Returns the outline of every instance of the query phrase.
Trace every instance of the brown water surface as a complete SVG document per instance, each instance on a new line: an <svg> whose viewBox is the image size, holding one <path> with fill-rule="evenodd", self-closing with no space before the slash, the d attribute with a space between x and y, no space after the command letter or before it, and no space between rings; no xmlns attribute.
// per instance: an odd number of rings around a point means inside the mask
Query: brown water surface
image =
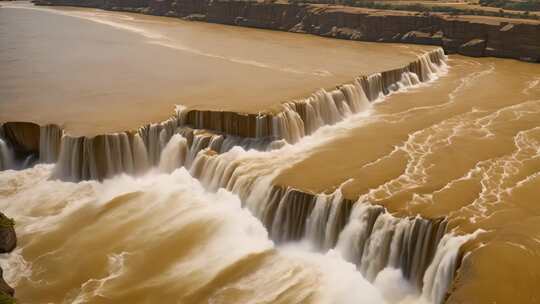
<svg viewBox="0 0 540 304"><path fill-rule="evenodd" d="M281 173L275 182L310 192L331 192L342 184L345 197L383 205L395 214L406 216L419 214L427 218L448 217L453 228L462 233L471 233L478 229L487 230L467 246L467 250L474 250L466 260L449 303L462 303L477 299L476 303L536 303L538 291L534 286L540 285L540 207L538 199L540 192L540 66L508 60L494 59L474 59L451 55L448 74L432 84L391 96L373 107L372 113L360 126L342 130L330 141Z"/></svg>
<svg viewBox="0 0 540 304"><path fill-rule="evenodd" d="M145 124L162 121L171 116L177 104L199 109L227 110L245 113L265 112L282 102L307 96L318 89L350 81L356 76L386 70L407 64L422 53L434 47L366 43L333 40L312 36L186 21L170 18L78 8L42 8L23 3L3 4L0 13L0 121L33 121L41 124L52 123L63 125L68 132L77 135L88 135L133 129Z"/></svg>
<svg viewBox="0 0 540 304"><path fill-rule="evenodd" d="M484 231L462 249L466 254L448 303L537 303L540 267L540 65L497 59L477 59L451 55L448 72L436 80L386 97L365 111L301 139L298 143L268 152L233 150L216 157L238 166L235 177L248 187L259 176L272 183L314 193L331 192L340 187L346 198L383 205L395 216L449 217L449 228L460 234ZM171 175L154 173L138 178L122 176L103 182L68 183L49 180L53 166L40 165L30 170L0 172L0 208L16 218L21 248L9 258L8 278L25 302L116 302L251 303L252 299L274 303L345 303L343 299L377 303L380 295L350 266L321 255L301 257L273 246L261 224L240 206L239 198L225 191L207 192L181 168ZM280 102L308 95L317 89L349 81L356 75L385 70L405 64L430 47L337 41L302 35L263 31L88 9L35 9L23 4L7 4L0 9L0 121L16 120L63 124L72 134L92 134L128 129L169 117L176 103L199 109L212 109L254 113L269 110ZM353 298L324 294L340 288L340 282L354 282L345 294L356 291Z"/></svg>

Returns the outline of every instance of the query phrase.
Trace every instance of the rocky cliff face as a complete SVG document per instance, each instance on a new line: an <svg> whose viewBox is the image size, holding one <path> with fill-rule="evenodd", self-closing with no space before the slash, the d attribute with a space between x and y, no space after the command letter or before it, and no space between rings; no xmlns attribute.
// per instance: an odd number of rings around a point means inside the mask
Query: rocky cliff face
<svg viewBox="0 0 540 304"><path fill-rule="evenodd" d="M469 56L490 56L516 59L533 62L540 62L540 22L537 21L473 16L451 16L443 14L432 14L376 10L338 6L320 5L299 5L287 3L273 3L244 0L238 1L220 0L38 0L37 4L86 6L135 11L158 15L174 16L194 20L200 20L217 23L305 33L344 39L380 42L401 42L442 46L447 53L457 53Z"/></svg>

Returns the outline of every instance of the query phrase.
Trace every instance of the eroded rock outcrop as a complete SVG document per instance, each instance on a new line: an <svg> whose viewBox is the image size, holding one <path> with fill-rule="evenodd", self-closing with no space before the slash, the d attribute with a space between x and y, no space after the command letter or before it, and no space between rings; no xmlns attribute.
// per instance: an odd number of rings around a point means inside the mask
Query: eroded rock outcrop
<svg viewBox="0 0 540 304"><path fill-rule="evenodd" d="M5 216L4 214L0 213L0 253L8 253L15 249L17 243L13 220Z"/></svg>
<svg viewBox="0 0 540 304"><path fill-rule="evenodd" d="M38 0L36 4L49 5L72 5L141 12L149 14L180 17L191 20L198 20L217 23L312 34L344 39L379 42L401 42L442 46L447 53L458 53L469 56L488 56L510 58L533 62L540 62L540 22L531 20L473 16L454 16L438 13L433 14L369 9L326 5L301 5L289 3L275 3L254 1L206 0Z"/></svg>
<svg viewBox="0 0 540 304"><path fill-rule="evenodd" d="M6 216L2 213L0 213L0 253L8 253L14 250L17 242L14 227L14 221ZM14 303L13 297L15 292L13 288L6 283L3 278L3 271L0 267L0 303Z"/></svg>

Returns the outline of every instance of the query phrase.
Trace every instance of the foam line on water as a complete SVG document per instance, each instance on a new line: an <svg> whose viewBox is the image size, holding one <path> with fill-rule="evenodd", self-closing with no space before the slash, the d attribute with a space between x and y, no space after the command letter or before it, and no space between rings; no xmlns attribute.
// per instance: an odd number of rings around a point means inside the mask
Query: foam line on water
<svg viewBox="0 0 540 304"><path fill-rule="evenodd" d="M106 20L107 17L111 18L112 17L117 18L124 22L134 20L125 15L113 16L106 14L99 14L95 8L93 11L68 11L51 8L38 7L34 6L27 6L18 4L2 5L7 8L18 9L37 10L59 15L82 19L109 26L115 28L135 33L151 39L163 39L164 37L162 34L144 29L143 28L112 20Z"/></svg>
<svg viewBox="0 0 540 304"><path fill-rule="evenodd" d="M302 75L311 75L321 77L330 77L334 75L330 72L325 70L309 71L304 71L287 67L279 66L274 64L266 63L258 61L251 59L246 59L235 57L231 57L207 52L186 46L181 44L177 42L174 42L169 39L164 39L162 40L157 40L149 41L149 43L173 49L178 50L205 57L227 61L229 62L261 68L287 73Z"/></svg>

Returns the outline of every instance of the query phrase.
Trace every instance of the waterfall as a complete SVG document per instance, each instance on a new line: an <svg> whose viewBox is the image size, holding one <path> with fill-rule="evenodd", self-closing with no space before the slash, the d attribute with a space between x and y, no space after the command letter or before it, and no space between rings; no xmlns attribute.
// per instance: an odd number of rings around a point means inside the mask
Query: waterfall
<svg viewBox="0 0 540 304"><path fill-rule="evenodd" d="M33 166L36 162L47 163L55 163L59 154L60 142L62 135L62 131L58 126L52 125L48 125L40 127L32 123L6 123L7 131L2 124L0 127L0 170L26 168ZM24 141L28 138L36 139L36 146L35 151L17 151L14 147L29 145ZM28 130L32 130L30 133Z"/></svg>
<svg viewBox="0 0 540 304"><path fill-rule="evenodd" d="M452 283L454 278L455 270L457 267L456 263L460 261L459 255L461 246L484 231L478 229L476 232L466 235L457 236L450 233L445 235L440 242L434 259L427 270L423 280L422 297L430 303L443 303L449 287Z"/></svg>
<svg viewBox="0 0 540 304"><path fill-rule="evenodd" d="M309 241L310 247L320 251L326 251L334 248L340 252L344 259L356 265L367 280L372 281L376 278L377 274L387 267L397 268L401 270L404 277L420 290L422 290L423 276L434 256L438 245L446 230L446 221L442 219L424 219L419 217L407 218L395 218L383 207L360 201L351 201L343 198L340 189L331 195L324 194L312 195L290 188L285 190L279 189L267 192L265 199L258 202L259 206L253 213L266 225L273 240L279 243L301 240Z"/></svg>
<svg viewBox="0 0 540 304"><path fill-rule="evenodd" d="M75 137L65 134L61 137L58 159L54 174L56 178L73 181L88 180L92 179L99 180L122 173L133 174L145 173L150 167L159 165L161 153L171 138L175 134L179 118L175 116L163 122L145 126L136 131L130 131L101 135L93 137ZM50 134L56 139L57 133L53 128L53 131L47 130L41 133ZM42 143L41 147L55 147L54 143L49 146ZM52 154L48 153L44 156L48 159L52 158Z"/></svg>
<svg viewBox="0 0 540 304"><path fill-rule="evenodd" d="M243 150L253 148L265 151L273 147L282 147L288 143L295 143L326 125L335 124L353 114L368 108L370 103L393 92L431 80L444 63L444 54L438 50L434 55L427 54L407 67L357 78L351 83L330 91L322 90L303 100L284 103L282 111L274 115L260 114L247 124L230 122L226 123L225 118L241 119L247 116L190 111L184 108L178 109L176 116L162 123L145 126L136 132L127 132L95 137L74 139L64 135L59 161L57 166L62 175L77 179L98 179L124 172L131 173L135 171L136 159L142 159L142 169L157 165L161 171L170 172L182 165L209 190L216 191L221 187L239 195L245 205L266 227L272 239L276 242L307 241L314 250L324 251L335 249L348 261L352 262L368 280L374 281L379 273L387 267L399 269L407 280L419 291L424 288L424 277L436 254L438 246L446 231L445 219L396 218L381 206L375 206L363 201L352 201L343 198L340 191L330 194L309 194L295 189L272 186L276 169L263 163L271 160L271 155L245 167L243 162L253 156L257 158L262 155ZM226 129L240 131L243 127L254 125L255 135L271 134L260 138L243 137L219 132ZM450 283L439 276L435 276L434 280L444 292ZM211 123L215 131L191 128L207 126ZM455 256L448 258L455 261L459 257Z"/></svg>
<svg viewBox="0 0 540 304"><path fill-rule="evenodd" d="M0 170L4 170L11 169L15 168L14 159L13 153L10 148L5 141L1 138L0 139Z"/></svg>
<svg viewBox="0 0 540 304"><path fill-rule="evenodd" d="M341 198L340 196L332 196L321 194L316 197L313 210L307 220L306 227L307 225L306 237L315 249L320 250L327 250L332 247L325 241L331 239L326 225L334 208L338 205Z"/></svg>
<svg viewBox="0 0 540 304"><path fill-rule="evenodd" d="M370 103L393 92L433 80L442 72L446 70L446 57L442 49L437 49L420 56L414 61L404 67L355 78L352 83L339 86L335 89L329 91L322 89L303 99L282 103L279 113L259 113L255 115L224 112L201 111L184 109L182 122L198 129L205 129L243 137L283 139L290 143L296 143L303 137L311 134L322 126L334 124L353 114L366 110Z"/></svg>
<svg viewBox="0 0 540 304"><path fill-rule="evenodd" d="M446 57L441 48L420 56L417 60L401 68L356 78L352 83L342 85L331 91L321 89L305 99L282 103L281 110L276 113L243 114L239 113L190 110L181 106L176 107L174 116L164 122L147 125L136 130L88 137L73 137L52 125L40 127L39 150L39 161L46 163L58 162L55 175L59 179L75 181L93 179L99 180L122 173L132 174L145 172L150 167L159 165L162 152L174 134L180 133L187 139L188 150L184 165L191 168L198 154L207 148L217 153L224 153L239 145L247 150L251 149L265 151L282 147L285 143L294 144L306 135L310 135L323 126L335 124L354 114L368 109L371 102L391 93L435 78L437 74L444 70Z"/></svg>
<svg viewBox="0 0 540 304"><path fill-rule="evenodd" d="M446 58L442 49L438 49L432 52L419 56L418 60L411 63L405 67L355 78L353 83L340 86L336 89L328 92L323 89L316 92L306 99L282 104L282 111L272 118L271 134L274 138L283 139L290 143L296 143L304 136L311 134L322 126L334 124L355 113L361 112L368 108L369 104L393 92L420 84L435 79L441 72L445 71L446 66L445 62ZM257 134L262 133L263 126L257 126ZM264 119L260 119L262 125L266 123Z"/></svg>
<svg viewBox="0 0 540 304"><path fill-rule="evenodd" d="M4 125L0 124L0 170L4 170L11 169L13 166L13 155L11 150L3 138L5 136L3 126Z"/></svg>
<svg viewBox="0 0 540 304"><path fill-rule="evenodd" d="M423 282L422 278L433 257L437 247L446 230L446 222L441 219L429 220L418 217L410 218L397 218L392 216L382 207L357 202L346 227L341 234L337 247L345 259L358 265L359 269L369 281L373 281L379 272L388 267L401 269L404 277L421 290Z"/></svg>
<svg viewBox="0 0 540 304"><path fill-rule="evenodd" d="M125 132L89 137L72 137L68 135L64 135L61 140L55 177L65 180L75 181L92 179L101 180L121 173L134 174L144 173L153 166L157 166L165 171L170 171L182 166L190 169L201 151L208 149L217 153L224 153L239 145L247 149L266 150L275 149L283 146L279 142L274 144L270 138L245 138L216 134L203 130L197 130L185 127L179 127L169 121L162 124L155 124L144 127L135 132ZM184 138L184 147L182 148L185 153L181 162L170 159L161 159L165 154L168 158L173 150L164 153L170 142L174 147L177 143L179 136ZM174 137L176 142L171 143Z"/></svg>
<svg viewBox="0 0 540 304"><path fill-rule="evenodd" d="M212 134L202 133L204 134L195 134L193 137L193 141L189 150L186 161L185 162L187 168L190 168L196 157L199 152L209 146L211 141L213 138Z"/></svg>
<svg viewBox="0 0 540 304"><path fill-rule="evenodd" d="M460 258L459 248L473 236L456 236L447 232L446 219L425 219L418 216L401 218L393 216L384 208L362 200L354 201L343 197L340 189L330 194L310 194L293 188L274 186L273 179L282 167L272 167L273 162L279 163L278 153L290 153L285 150L325 126L332 125L369 108L370 104L389 94L434 79L445 66L445 56L441 49L421 56L405 67L355 78L352 82L330 90L321 89L305 99L282 103L280 112L249 115L223 112L199 111L178 107L174 116L164 122L146 125L137 130L87 137L73 137L52 125L40 127L39 156L41 162L56 162L54 177L64 180L75 181L94 179L99 180L123 173L134 175L144 173L154 166L163 172L171 172L182 166L208 190L215 191L223 188L238 195L244 205L264 224L272 240L279 244L296 241L306 242L312 250L324 252L334 250L344 259L354 264L367 280L373 282L382 271L389 268L398 269L406 280L431 303L441 303L451 283ZM8 144L0 140L1 169L9 168L11 163ZM258 152L281 149L274 154Z"/></svg>
<svg viewBox="0 0 540 304"><path fill-rule="evenodd" d="M258 212L253 212L266 226L272 239L278 243L294 241L306 241L312 249L323 252L334 249L347 261L353 263L366 279L372 283L384 269L398 269L411 286L429 303L443 303L444 297L453 282L454 274L461 259L459 252L462 245L472 238L476 237L477 233L458 236L447 232L447 224L445 219L425 219L418 216L401 218L392 216L384 207L361 201L354 202L343 198L340 190L330 195L326 194L312 195L289 188L285 190L275 186L272 191L268 191L266 199L259 202L260 206Z"/></svg>
<svg viewBox="0 0 540 304"><path fill-rule="evenodd" d="M166 146L163 150L160 161L159 166L160 171L170 173L176 169L181 167L185 163L188 152L188 148L187 141L184 137L179 134L175 134L170 140Z"/></svg>
<svg viewBox="0 0 540 304"><path fill-rule="evenodd" d="M148 159L151 165L155 165L159 164L159 160L162 150L166 145L169 140L175 133L179 123L178 112L176 115L160 123L156 123L152 124L142 127L137 131L138 135L142 138L145 144L147 151Z"/></svg>
<svg viewBox="0 0 540 304"><path fill-rule="evenodd" d="M272 185L274 170L262 167L255 169L241 164L257 155L238 148L222 155L211 153L207 150L197 155L190 172L208 189L212 191L223 188L238 194L244 204L266 227L272 240L279 244L298 241L307 242L312 250L321 251L335 250L347 261L352 262L368 281L374 282L378 275L385 269L398 269L402 275L418 293L429 295L429 303L441 303L440 295L445 294L450 285L460 257L457 253L462 244L471 237L455 236L451 233L447 234L447 224L445 218L425 219L418 216L401 218L391 215L384 207L371 204L362 200L354 201L343 198L340 188L331 194L310 194L291 188L284 188ZM457 238L462 240L456 244Z"/></svg>
<svg viewBox="0 0 540 304"><path fill-rule="evenodd" d="M59 155L61 143L63 132L57 125L53 125L40 126L40 132L39 155L39 161L42 163L55 163Z"/></svg>
<svg viewBox="0 0 540 304"><path fill-rule="evenodd" d="M340 188L331 194L310 194L291 188L284 188L272 185L274 170L262 167L256 169L242 164L254 154L239 149L221 155L207 152L199 153L194 162L190 172L208 189L214 191L222 187L239 195L245 205L266 227L272 239L279 244L294 241L307 242L313 250L325 252L334 249L346 260L354 264L367 280L373 282L382 271L388 268L399 269L403 276L418 292L444 294L451 284L456 264L460 257L456 252L464 241L456 245L455 236L447 233L447 224L444 218L432 219L425 219L418 216L401 218L391 215L384 207L371 204L362 200L354 201L343 198ZM440 303L440 299L433 295L429 302ZM448 250L448 241L455 245ZM259 161L253 164L258 166Z"/></svg>

